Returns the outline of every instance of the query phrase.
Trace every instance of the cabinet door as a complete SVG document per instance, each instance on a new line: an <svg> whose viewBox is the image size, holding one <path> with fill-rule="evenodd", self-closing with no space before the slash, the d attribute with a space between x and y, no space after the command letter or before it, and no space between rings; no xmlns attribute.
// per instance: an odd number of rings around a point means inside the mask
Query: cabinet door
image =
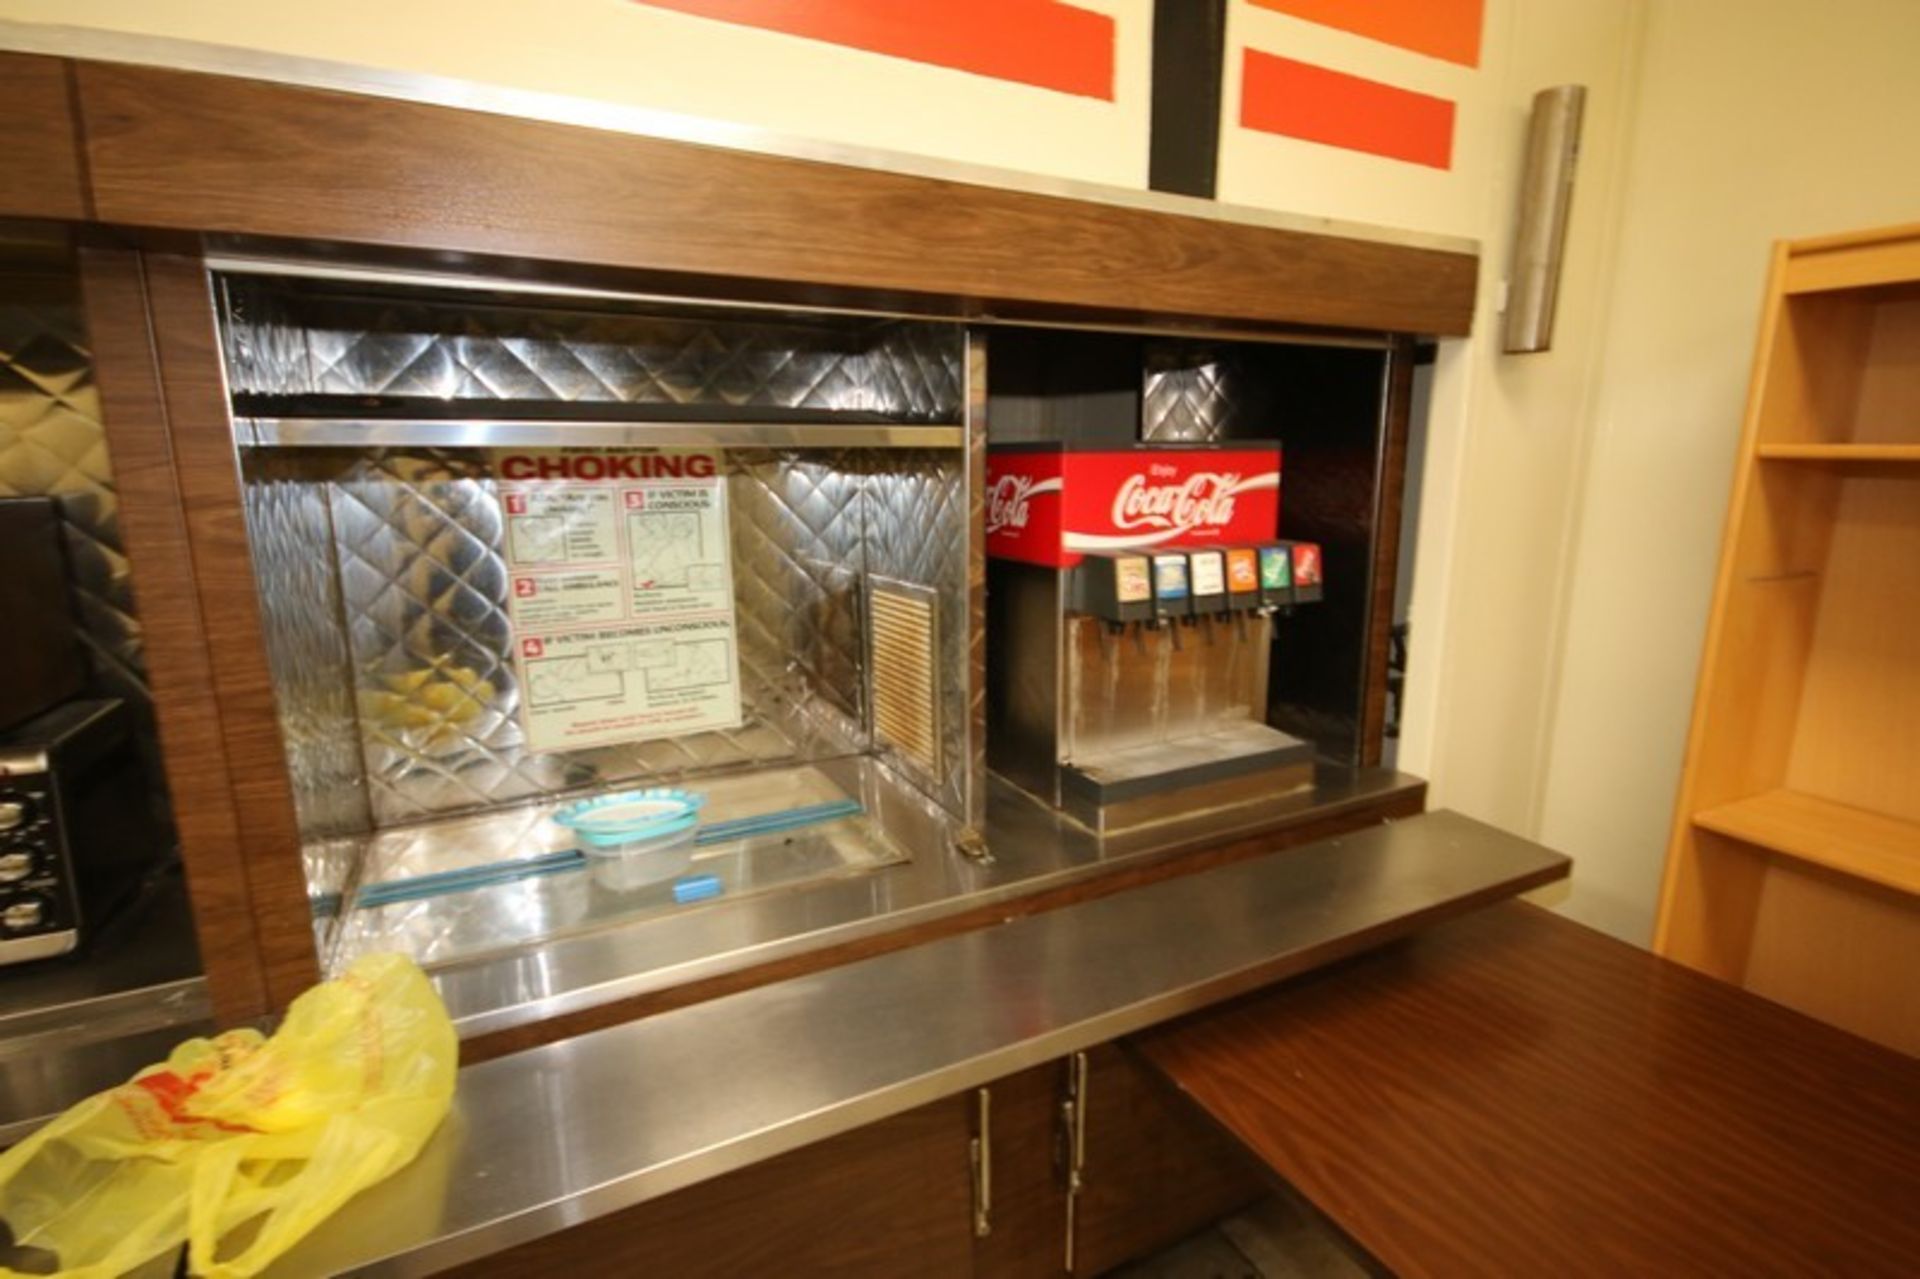
<svg viewBox="0 0 1920 1279"><path fill-rule="evenodd" d="M1029 1276L1056 1279L1065 1269L1067 1216L1065 1153L1061 1106L1064 1100L1065 1064L1055 1061L994 1082L986 1090L988 1103L982 1127L977 1095L973 1095L976 1131L986 1131L990 1198L986 1233L975 1240L975 1273L983 1279L1024 1279Z"/></svg>
<svg viewBox="0 0 1920 1279"><path fill-rule="evenodd" d="M1259 1171L1243 1151L1117 1045L1105 1045L1090 1051L1086 1085L1085 1156L1076 1216L1075 1274L1091 1276L1163 1247L1260 1199L1267 1189Z"/></svg>
<svg viewBox="0 0 1920 1279"><path fill-rule="evenodd" d="M959 1279L973 1275L972 1181L970 1155L972 1093L917 1109L482 1260L459 1273L496 1279L524 1276L653 1275L687 1279L765 1275L892 1279L905 1275Z"/></svg>

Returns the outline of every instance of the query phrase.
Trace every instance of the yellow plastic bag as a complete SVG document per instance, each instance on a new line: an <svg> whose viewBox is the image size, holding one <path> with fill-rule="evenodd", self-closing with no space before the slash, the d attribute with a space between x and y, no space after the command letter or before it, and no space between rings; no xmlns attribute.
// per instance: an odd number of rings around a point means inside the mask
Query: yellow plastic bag
<svg viewBox="0 0 1920 1279"><path fill-rule="evenodd" d="M320 1224L350 1197L410 1162L449 1110L457 1062L457 1040L444 1008L421 970L400 955L361 958L344 976L300 995L271 1039L247 1029L187 1042L130 1082L81 1102L0 1158L0 1213L16 1245L56 1253L63 1279L111 1279L188 1240L192 1273L217 1279L254 1275ZM0 1277L19 1273L0 1264Z"/></svg>

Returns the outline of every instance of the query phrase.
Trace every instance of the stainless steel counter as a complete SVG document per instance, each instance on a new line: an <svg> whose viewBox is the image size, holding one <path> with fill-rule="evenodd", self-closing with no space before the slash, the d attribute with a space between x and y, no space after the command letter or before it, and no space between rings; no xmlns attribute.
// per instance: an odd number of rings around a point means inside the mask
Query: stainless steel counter
<svg viewBox="0 0 1920 1279"><path fill-rule="evenodd" d="M1366 806L1418 785L1415 779L1384 769L1328 768L1312 788L1279 797L1256 812L1240 811L1231 823L1210 814L1103 839L995 778L991 787L988 830L995 860L978 863L951 853L942 831L912 825L931 820L916 810L885 814L915 851L909 862L776 893L726 899L536 944L476 961L437 968L433 975L463 1036L477 1035L1017 898L1120 868L1170 858L1244 834ZM12 1142L76 1101L162 1059L177 1042L215 1028L193 941L184 889L176 880L138 930L90 953L85 963L48 965L0 984L0 1145Z"/></svg>
<svg viewBox="0 0 1920 1279"><path fill-rule="evenodd" d="M211 1009L200 967L184 883L175 872L158 880L150 898L116 922L105 936L90 939L81 954L0 972L0 1148L13 1142L49 1117L93 1093L123 1082L139 1069L165 1058L175 1043L212 1028Z"/></svg>
<svg viewBox="0 0 1920 1279"><path fill-rule="evenodd" d="M1093 900L577 1037L463 1069L454 1113L412 1167L356 1200L270 1273L280 1279L338 1273L417 1275L483 1257L1344 957L1427 924L1567 875L1566 858L1471 820L1443 811Z"/></svg>
<svg viewBox="0 0 1920 1279"><path fill-rule="evenodd" d="M1109 872L1118 867L1162 860L1299 820L1330 817L1418 785L1417 780L1388 769L1322 768L1313 785L1256 807L1201 813L1101 837L995 776L990 779L985 833L993 860L979 863L948 852L949 837L927 816L902 810L885 823L913 853L909 862L763 895L704 903L681 911L563 937L473 962L435 967L432 974L463 1037L467 1038L968 911Z"/></svg>

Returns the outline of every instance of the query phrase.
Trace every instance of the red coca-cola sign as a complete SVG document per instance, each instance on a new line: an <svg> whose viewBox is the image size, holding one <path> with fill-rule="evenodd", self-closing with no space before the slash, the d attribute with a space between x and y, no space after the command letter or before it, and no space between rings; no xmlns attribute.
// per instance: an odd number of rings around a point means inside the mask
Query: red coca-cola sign
<svg viewBox="0 0 1920 1279"><path fill-rule="evenodd" d="M1155 447L1109 450L1021 447L989 452L986 538L989 555L1061 568L1077 564L1085 552L1272 539L1278 529L1281 456L1278 446L1217 449L1171 449Z"/></svg>

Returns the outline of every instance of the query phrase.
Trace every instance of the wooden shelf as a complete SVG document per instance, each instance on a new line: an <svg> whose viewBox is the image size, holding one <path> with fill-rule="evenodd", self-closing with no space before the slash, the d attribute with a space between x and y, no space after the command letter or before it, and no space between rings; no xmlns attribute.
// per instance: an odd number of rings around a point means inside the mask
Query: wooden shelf
<svg viewBox="0 0 1920 1279"><path fill-rule="evenodd" d="M1920 224L1777 245L1763 317L1665 880L1655 945L1661 954L1906 1053L1920 1050L1920 835L1914 784L1920 766L1920 449Z"/></svg>
<svg viewBox="0 0 1920 1279"><path fill-rule="evenodd" d="M1855 463L1901 463L1920 464L1920 444L1847 444L1778 443L1758 445L1757 454L1762 460Z"/></svg>
<svg viewBox="0 0 1920 1279"><path fill-rule="evenodd" d="M1693 823L1700 828L1759 846L1782 856L1793 858L1913 895L1920 895L1920 825L1790 790L1778 789L1695 813Z"/></svg>

